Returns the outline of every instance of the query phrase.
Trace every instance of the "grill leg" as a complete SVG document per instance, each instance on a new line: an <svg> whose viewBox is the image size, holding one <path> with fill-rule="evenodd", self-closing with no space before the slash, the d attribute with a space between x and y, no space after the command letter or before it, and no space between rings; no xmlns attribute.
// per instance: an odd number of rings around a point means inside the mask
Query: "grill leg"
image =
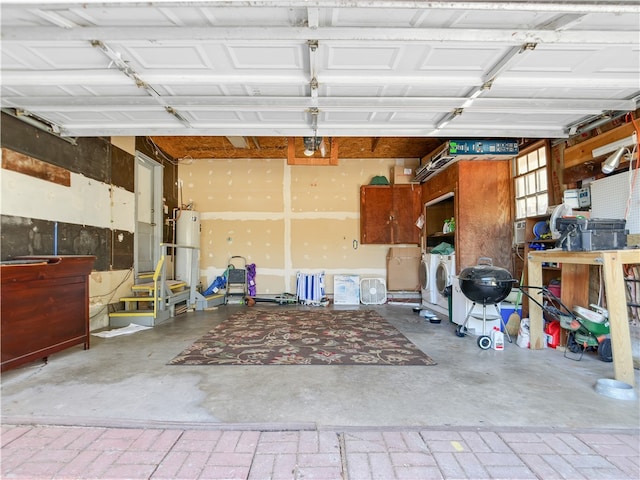
<svg viewBox="0 0 640 480"><path fill-rule="evenodd" d="M473 303L467 314L463 323L463 327L466 328L467 328L467 324L476 305L476 302L473 302Z"/></svg>
<svg viewBox="0 0 640 480"><path fill-rule="evenodd" d="M483 331L482 335L485 336L486 336L486 303L483 303L483 316L482 320L483 324Z"/></svg>
<svg viewBox="0 0 640 480"><path fill-rule="evenodd" d="M463 323L463 324L458 326L456 330L456 335L460 337L464 337L466 335L467 327L468 322L475 307L476 303L474 301L473 303L467 314Z"/></svg>
<svg viewBox="0 0 640 480"><path fill-rule="evenodd" d="M482 335L478 337L477 344L481 349L486 350L490 348L492 343L491 339L486 333L486 303L483 302L483 315L482 319L483 325L483 331Z"/></svg>

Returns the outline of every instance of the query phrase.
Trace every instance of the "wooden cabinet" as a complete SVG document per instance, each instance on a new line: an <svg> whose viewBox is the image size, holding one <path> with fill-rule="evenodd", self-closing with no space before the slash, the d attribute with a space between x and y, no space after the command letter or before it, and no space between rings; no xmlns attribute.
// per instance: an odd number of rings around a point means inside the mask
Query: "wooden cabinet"
<svg viewBox="0 0 640 480"><path fill-rule="evenodd" d="M444 218L455 217L456 226L452 241L445 239L440 240L454 244L456 256L456 272L458 273L464 268L477 265L478 259L482 257L490 257L495 265L513 271L511 254L512 232L511 209L512 204L510 162L506 160L466 160L457 162L431 178L422 184L423 191L422 198L425 205L442 198L447 199L425 207L425 226L432 225L441 230ZM427 244L434 241L438 243L439 237L430 237L426 230ZM442 206L445 211L438 211ZM453 216L449 214L453 208Z"/></svg>
<svg viewBox="0 0 640 480"><path fill-rule="evenodd" d="M89 348L89 330L88 299L89 295L88 276L91 272L96 256L43 256L41 257L25 257L1 266L1 290L2 300L0 308L1 320L1 371L6 370L34 360L47 358L51 354L78 344L84 344L85 349Z"/></svg>
<svg viewBox="0 0 640 480"><path fill-rule="evenodd" d="M419 244L421 230L416 227L416 222L422 213L421 192L420 185L414 184L404 185L369 185L361 186L360 198L361 202L360 209L360 243L365 244Z"/></svg>

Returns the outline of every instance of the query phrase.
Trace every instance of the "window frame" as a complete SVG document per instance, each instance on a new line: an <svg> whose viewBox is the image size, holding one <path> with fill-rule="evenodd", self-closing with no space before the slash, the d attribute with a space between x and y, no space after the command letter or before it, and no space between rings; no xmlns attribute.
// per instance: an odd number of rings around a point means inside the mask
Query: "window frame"
<svg viewBox="0 0 640 480"><path fill-rule="evenodd" d="M539 140L521 150L512 160L512 178L514 221L522 221L528 218L544 215L547 212L537 212L534 214L527 214L525 207L525 215L521 217L518 216L518 209L517 205L519 199L523 199L530 198L534 195L538 195L542 193L546 193L547 199L547 209L551 202L551 180L550 176L551 164L551 150L548 140ZM530 194L519 197L517 195L518 190L516 186L518 179L523 178L533 173L535 174L544 170L546 177L546 190L536 190L535 194ZM528 156L530 153L544 149L545 157L545 165L528 171L523 174L518 175L518 161L523 157Z"/></svg>

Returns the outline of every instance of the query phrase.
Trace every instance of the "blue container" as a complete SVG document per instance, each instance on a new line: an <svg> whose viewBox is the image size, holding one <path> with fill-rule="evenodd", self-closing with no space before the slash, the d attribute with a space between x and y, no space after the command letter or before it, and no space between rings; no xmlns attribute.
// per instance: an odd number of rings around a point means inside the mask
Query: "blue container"
<svg viewBox="0 0 640 480"><path fill-rule="evenodd" d="M515 304L511 304L506 302L502 302L500 306L501 316L505 325L507 324L509 318L512 313L517 312L522 319L522 305L518 305L517 311L515 307ZM504 326L501 324L501 331L504 332Z"/></svg>

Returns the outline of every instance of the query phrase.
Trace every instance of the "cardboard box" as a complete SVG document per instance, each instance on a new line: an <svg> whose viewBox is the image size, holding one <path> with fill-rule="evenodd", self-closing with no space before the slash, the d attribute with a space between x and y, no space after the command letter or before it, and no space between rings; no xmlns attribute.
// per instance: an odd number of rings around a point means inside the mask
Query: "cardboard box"
<svg viewBox="0 0 640 480"><path fill-rule="evenodd" d="M419 271L421 259L421 249L418 247L391 247L387 255L387 289L399 291L420 291Z"/></svg>
<svg viewBox="0 0 640 480"><path fill-rule="evenodd" d="M402 184L419 183L413 181L415 174L415 169L410 166L396 165L391 168L391 184Z"/></svg>
<svg viewBox="0 0 640 480"><path fill-rule="evenodd" d="M573 209L577 209L585 207L589 207L591 205L590 190L588 186L584 188L576 189L568 189L564 191L563 196L563 202Z"/></svg>

